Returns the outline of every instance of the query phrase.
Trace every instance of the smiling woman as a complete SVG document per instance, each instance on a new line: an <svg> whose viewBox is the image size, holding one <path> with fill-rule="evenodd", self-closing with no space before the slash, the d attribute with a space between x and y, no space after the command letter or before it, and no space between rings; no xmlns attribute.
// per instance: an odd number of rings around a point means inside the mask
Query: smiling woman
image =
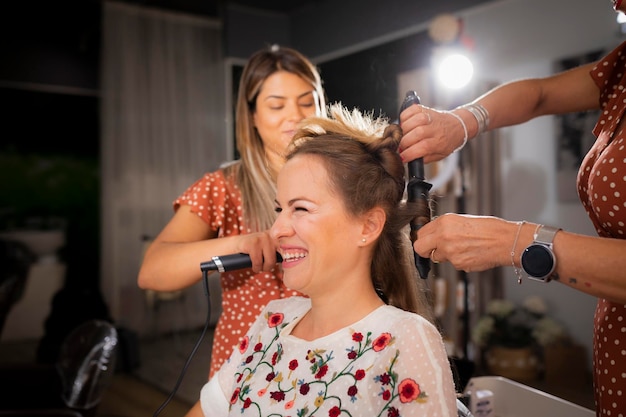
<svg viewBox="0 0 626 417"><path fill-rule="evenodd" d="M241 409L255 408L267 415L293 409L296 415L456 415L457 406L453 378L441 335L431 321L432 314L415 268L408 232L416 208L403 200L405 184L404 166L396 150L401 134L399 127L336 104L329 109L332 118L309 117L295 136L277 180L276 207L278 216L269 232L282 256L283 280L287 286L304 294L270 302L240 341L229 359L202 389L201 402L205 415L222 416L239 414ZM345 296L350 293L350 303L345 303Z"/></svg>

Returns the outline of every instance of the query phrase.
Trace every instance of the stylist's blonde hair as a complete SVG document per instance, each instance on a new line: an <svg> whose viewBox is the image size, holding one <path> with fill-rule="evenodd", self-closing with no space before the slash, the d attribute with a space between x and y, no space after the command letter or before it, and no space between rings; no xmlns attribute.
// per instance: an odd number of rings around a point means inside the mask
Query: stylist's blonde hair
<svg viewBox="0 0 626 417"><path fill-rule="evenodd" d="M236 146L241 158L240 163L231 165L224 169L226 175L235 175L242 195L245 223L251 230L265 230L270 228L276 218L274 203L276 188L275 180L267 168L263 143L254 126L253 117L257 98L264 81L277 71L287 71L300 77L311 85L315 91L320 116L325 116L326 112L325 94L322 87L321 78L317 69L306 57L294 49L273 45L259 51L250 57L243 71L239 84L235 120Z"/></svg>

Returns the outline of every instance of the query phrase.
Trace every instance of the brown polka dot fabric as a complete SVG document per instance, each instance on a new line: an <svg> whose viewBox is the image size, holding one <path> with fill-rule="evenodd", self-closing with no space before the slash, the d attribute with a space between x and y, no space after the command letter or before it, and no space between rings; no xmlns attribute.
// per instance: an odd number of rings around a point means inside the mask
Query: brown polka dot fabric
<svg viewBox="0 0 626 417"><path fill-rule="evenodd" d="M600 101L602 112L594 130L597 140L582 162L577 179L579 196L599 236L626 239L626 136L622 121L626 107L626 41L603 59L592 71L591 75L601 91ZM596 410L596 416L626 417L626 305L599 299L596 309L594 321L593 367Z"/></svg>
<svg viewBox="0 0 626 417"><path fill-rule="evenodd" d="M245 334L262 309L271 300L300 294L286 288L282 281L282 271L278 267L270 273L254 274L251 269L245 269L223 273L220 277L222 296L222 313L216 325L211 354L210 377L230 355L233 348ZM240 190L232 178L225 178L222 169L212 173L208 173L193 184L173 202L175 210L182 205L190 205L193 211L215 231L219 237L247 234L252 232L244 225L243 210Z"/></svg>

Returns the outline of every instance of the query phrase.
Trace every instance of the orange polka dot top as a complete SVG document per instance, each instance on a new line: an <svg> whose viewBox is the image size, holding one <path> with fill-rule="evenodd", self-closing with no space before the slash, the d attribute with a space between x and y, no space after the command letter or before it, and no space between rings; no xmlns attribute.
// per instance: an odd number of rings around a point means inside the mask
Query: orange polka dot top
<svg viewBox="0 0 626 417"><path fill-rule="evenodd" d="M602 111L594 130L597 139L583 160L578 175L577 183L579 196L599 236L622 239L626 238L626 133L622 121L626 108L626 41L599 62L590 73L600 91L600 105ZM596 411L596 416L626 416L626 305L599 298L594 318L593 371Z"/></svg>
<svg viewBox="0 0 626 417"><path fill-rule="evenodd" d="M299 294L286 288L282 281L282 270L278 267L270 272L254 274L250 268L222 273L220 277L222 314L219 318L215 329L211 354L210 377L230 355L233 348L245 334L263 308L271 300ZM206 174L192 185L173 202L174 210L183 205L191 205L191 211L197 215L222 237L252 233L244 223L241 193L233 178L226 178L222 169Z"/></svg>

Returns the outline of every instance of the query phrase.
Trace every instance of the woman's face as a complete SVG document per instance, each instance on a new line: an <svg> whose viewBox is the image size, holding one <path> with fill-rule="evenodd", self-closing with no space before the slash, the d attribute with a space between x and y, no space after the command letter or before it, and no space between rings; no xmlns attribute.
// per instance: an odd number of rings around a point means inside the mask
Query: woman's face
<svg viewBox="0 0 626 417"><path fill-rule="evenodd" d="M297 125L303 118L319 114L320 110L317 95L313 87L306 81L297 75L284 71L278 71L269 76L263 83L256 100L256 108L253 115L254 124L263 142L267 160L274 170L278 170L282 164L285 150L296 130Z"/></svg>
<svg viewBox="0 0 626 417"><path fill-rule="evenodd" d="M356 265L363 262L363 222L347 212L342 199L331 189L327 171L319 157L311 155L298 155L285 163L278 176L276 201L278 216L270 231L272 237L278 241L283 259L283 279L287 287L300 291L310 296L323 292L327 292L329 288L338 288L339 281L348 282L351 273L355 275Z"/></svg>

